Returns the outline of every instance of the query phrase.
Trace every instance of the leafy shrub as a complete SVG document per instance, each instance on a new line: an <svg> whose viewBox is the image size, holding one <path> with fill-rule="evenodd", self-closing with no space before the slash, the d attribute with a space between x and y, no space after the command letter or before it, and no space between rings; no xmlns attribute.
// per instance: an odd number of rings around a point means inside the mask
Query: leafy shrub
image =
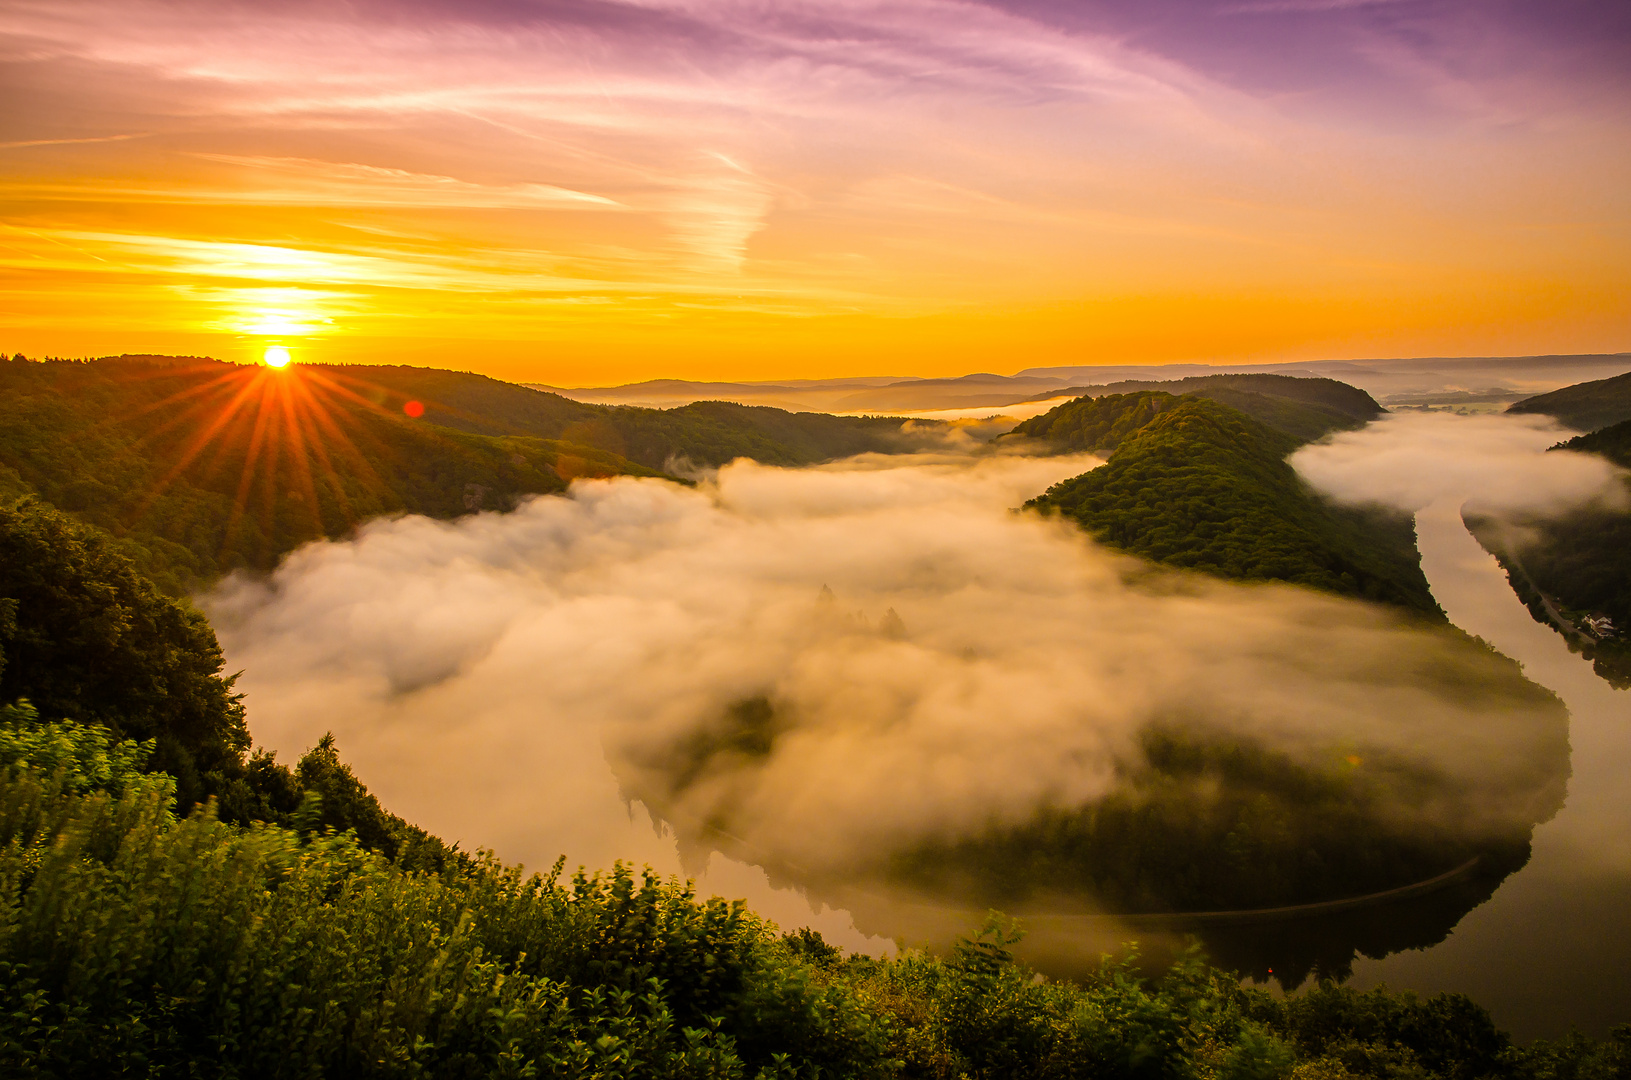
<svg viewBox="0 0 1631 1080"><path fill-rule="evenodd" d="M207 807L178 819L160 777L138 771L147 749L78 723L43 724L21 707L0 719L0 1072L20 1076L420 1077L775 1078L1135 1078L1139 1080L1344 1080L1349 1077L1545 1080L1623 1080L1631 1063L1631 1027L1602 1044L1580 1037L1518 1050L1478 1007L1455 994L1424 998L1325 985L1284 1001L1247 988L1190 954L1153 982L1137 976L1133 956L1110 960L1081 984L1045 981L1014 961L1015 926L995 916L949 958L841 956L812 932L783 936L735 903L698 899L687 885L621 866L605 874L528 876L485 855L437 874L408 871L359 846L355 834L222 824Z"/></svg>
<svg viewBox="0 0 1631 1080"><path fill-rule="evenodd" d="M9 601L0 636L5 665L0 670L0 703L27 697L48 718L104 725L118 734L154 742L154 765L178 778L181 797L189 804L205 794L207 773L228 771L238 764L249 743L243 708L229 678L222 677L223 657L212 629L200 613L161 594L114 546L107 535L37 501L26 499L0 507L0 597Z"/></svg>

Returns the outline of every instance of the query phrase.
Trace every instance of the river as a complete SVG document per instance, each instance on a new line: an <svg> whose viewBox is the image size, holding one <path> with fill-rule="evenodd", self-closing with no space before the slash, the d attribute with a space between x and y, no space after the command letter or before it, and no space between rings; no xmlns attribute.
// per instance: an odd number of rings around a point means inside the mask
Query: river
<svg viewBox="0 0 1631 1080"><path fill-rule="evenodd" d="M814 898L716 854L703 869L682 862L675 837L625 801L603 750L604 715L627 695L648 692L658 670L708 688L709 666L653 666L693 642L732 641L717 629L718 584L746 565L749 616L780 589L802 613L825 581L844 585L857 552L875 552L878 580L909 580L921 551L940 551L951 537L978 567L1031 535L1005 510L1081 464L1016 458L971 474L941 469L786 471L734 466L731 483L756 482L762 513L740 514L686 490L630 481L581 488L571 499L541 500L512 515L482 515L451 526L415 518L377 524L349 544L314 545L287 561L272 584L219 593L209 605L233 669L242 668L258 737L292 757L332 730L349 760L391 809L442 836L541 868L565 851L569 865L607 866L616 857L698 877L700 891L741 898L783 926L811 925L848 949L887 949L891 938L942 945L978 924L983 914L869 895ZM1451 620L1520 662L1531 678L1559 694L1571 712L1573 775L1564 809L1534 832L1532 859L1511 876L1477 876L1427 894L1332 914L1195 927L1220 966L1295 985L1311 969L1349 975L1355 985L1466 992L1519 1039L1562 1034L1572 1025L1597 1035L1631 1017L1631 693L1614 691L1550 629L1533 621L1494 562L1462 526L1457 503L1440 503L1417 516L1424 572ZM1069 975L1135 937L1152 959L1181 934L1104 915L1027 915L1026 958L1050 974ZM1030 611L1082 562L1078 541L1062 533L1048 541L1051 562L1014 555L1002 565L1053 568L1038 586L995 597L993 609ZM650 540L632 556L604 557L608 537L640 536L630 522L649 530ZM879 506L894 514L904 537L878 544ZM934 625L932 606L904 610L909 624ZM757 653L731 645L720 663L740 664ZM769 498L820 482L805 501ZM715 620L692 624L673 616L695 608ZM816 529L829 539L783 550ZM746 541L774 525L775 543ZM1075 617L1057 623L1067 635L1080 629ZM744 563L742 549L771 553ZM819 513L800 508L819 495ZM677 531L673 519L701 522Z"/></svg>
<svg viewBox="0 0 1631 1080"><path fill-rule="evenodd" d="M1500 568L1463 527L1457 502L1439 501L1416 516L1423 569L1436 597L1453 622L1518 661L1532 680L1556 692L1569 708L1572 775L1564 809L1535 830L1530 863L1502 883L1489 900L1469 912L1439 945L1356 962L1352 985L1464 993L1489 1009L1497 1023L1521 1040L1562 1035L1572 1026L1598 1037L1616 1023L1631 1022L1631 692L1615 690L1593 673L1590 662L1569 651L1561 635L1534 621L1510 588Z"/></svg>

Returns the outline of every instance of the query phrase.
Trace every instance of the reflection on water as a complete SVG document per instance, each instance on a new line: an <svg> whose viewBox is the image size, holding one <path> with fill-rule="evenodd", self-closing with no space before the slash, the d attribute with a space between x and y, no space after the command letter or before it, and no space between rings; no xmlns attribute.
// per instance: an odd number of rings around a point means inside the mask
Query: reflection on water
<svg viewBox="0 0 1631 1080"><path fill-rule="evenodd" d="M1464 529L1457 506L1439 502L1417 516L1424 570L1437 598L1455 623L1521 662L1530 678L1556 692L1570 708L1573 776L1564 810L1533 833L1531 862L1460 922L1440 945L1355 964L1354 985L1463 992L1491 1010L1497 1022L1521 1039L1561 1034L1573 1025L1593 1035L1631 1019L1631 785L1631 692L1614 690L1594 674L1589 662L1569 652L1563 639L1534 620L1512 592L1497 564Z"/></svg>
<svg viewBox="0 0 1631 1080"><path fill-rule="evenodd" d="M1433 879L1359 898L1276 909L1152 915L1068 914L1017 911L1026 938L1014 949L1023 961L1055 978L1078 978L1097 969L1104 954L1118 952L1134 943L1153 974L1198 939L1213 964L1259 982L1273 981L1288 991L1315 977L1350 978L1362 960L1443 943L1464 916L1490 898L1523 858L1504 862L1488 853ZM980 922L981 912L890 892L843 888L822 893L822 898L849 912L861 931L889 936L942 953Z"/></svg>
<svg viewBox="0 0 1631 1080"><path fill-rule="evenodd" d="M1610 688L1552 632L1532 621L1495 562L1466 531L1456 503L1438 503L1417 516L1424 572L1451 620L1520 662L1529 678L1556 692L1571 710L1572 777L1565 809L1534 832L1529 859L1484 859L1444 878L1337 910L1324 906L1276 917L1126 919L1091 915L1032 915L1022 918L1028 935L1018 950L1024 960L1055 976L1067 977L1095 968L1101 954L1137 939L1145 956L1158 963L1195 934L1215 963L1252 979L1293 988L1317 973L1351 979L1352 985L1465 993L1492 1011L1496 1022L1522 1040L1560 1035L1573 1026L1595 1035L1631 1018L1631 785L1631 694ZM942 950L978 920L978 912L853 891L834 900L853 914L858 928Z"/></svg>
<svg viewBox="0 0 1631 1080"><path fill-rule="evenodd" d="M1056 978L1079 978L1097 969L1104 954L1118 952L1134 941L1151 971L1158 970L1197 938L1214 964L1260 981L1272 980L1290 989L1316 974L1347 977L1357 956L1377 956L1439 944L1469 911L1489 899L1510 869L1468 864L1416 889L1395 890L1396 895L1345 903L1310 905L1287 914L1252 911L1211 913L1201 917L1019 913L1026 938L1014 949L1023 961ZM841 890L828 898L849 912L863 931L900 936L907 944L943 952L980 922L980 912L876 892Z"/></svg>
<svg viewBox="0 0 1631 1080"><path fill-rule="evenodd" d="M312 546L287 561L272 584L214 597L210 610L253 710L258 734L284 753L297 753L329 729L386 804L440 835L542 868L566 851L569 865L605 866L619 856L674 874L687 867L675 838L632 810L607 760L604 726L617 716L632 732L666 708L688 723L721 694L773 685L807 649L810 602L823 580L913 581L923 551L939 552L968 584L920 590L924 611L954 614L965 640L1002 642L1001 664L974 655L990 709L952 702L967 718L969 775L989 778L992 801L1058 761L1024 738L988 739L984 720L1007 700L1055 686L1060 734L1072 735L1079 703L1171 678L1177 631L1197 661L1195 686L1214 698L1220 683L1248 703L1276 675L1295 676L1297 702L1330 688L1329 667L1352 661L1347 637L1322 650L1290 649L1277 628L1252 652L1257 627L1284 627L1284 610L1270 603L1247 620L1232 603L1194 607L1192 596L1149 637L1150 598L1121 591L1109 569L1084 577L1080 538L1005 513L1043 468L1072 476L1070 461L994 460L969 474L953 468L797 472L733 466L748 514L675 487L627 481L578 487L571 499L541 500L512 515L480 515L453 526L411 518L372 526L355 543ZM1469 992L1521 1036L1560 1030L1573 1020L1594 1031L1627 1017L1631 856L1624 827L1631 695L1614 692L1529 615L1447 505L1421 515L1426 574L1453 620L1522 662L1573 709L1574 776L1566 810L1536 832L1529 866L1501 881L1524 857L1481 860L1475 872L1422 895L1273 922L1211 923L1198 927L1219 962L1290 981L1315 968L1373 983ZM849 948L877 947L861 931L941 946L978 925L984 912L773 887L765 872L714 855L699 888L738 898L787 926L813 925ZM1184 925L1110 919L1075 910L1030 918L1026 958L1063 974L1136 937L1153 959L1182 940ZM970 670L967 654L945 647L911 671L883 661L867 669L883 701L926 699ZM818 701L856 656L896 656L893 648L831 649L801 678ZM890 788L831 770L845 784L805 784L816 795L859 791L888 813ZM444 680L403 693L398 671L459 657ZM1414 707L1392 713L1399 746L1412 749L1430 735ZM1299 637L1318 637L1341 604L1312 597ZM1015 766L999 773L986 767L993 748L1013 749ZM787 815L788 838L821 819L802 811ZM1437 760L1462 759L1479 739L1458 739ZM914 744L865 775L889 778ZM1084 675L1081 656L1121 658ZM1258 653L1276 658L1269 675L1252 675ZM1489 728L1489 714L1469 709L1463 716ZM1022 661L1026 674L1011 682L1006 665ZM1096 620L1081 619L1083 602L1097 603ZM1277 589L1260 601L1300 599Z"/></svg>

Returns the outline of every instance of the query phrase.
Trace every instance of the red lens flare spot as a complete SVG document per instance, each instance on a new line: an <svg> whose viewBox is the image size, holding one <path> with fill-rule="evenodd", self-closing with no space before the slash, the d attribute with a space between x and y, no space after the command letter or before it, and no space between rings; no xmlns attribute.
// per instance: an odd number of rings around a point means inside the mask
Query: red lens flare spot
<svg viewBox="0 0 1631 1080"><path fill-rule="evenodd" d="M416 400L409 400L403 406L403 412L410 418L419 418L423 415L425 410L423 404Z"/></svg>

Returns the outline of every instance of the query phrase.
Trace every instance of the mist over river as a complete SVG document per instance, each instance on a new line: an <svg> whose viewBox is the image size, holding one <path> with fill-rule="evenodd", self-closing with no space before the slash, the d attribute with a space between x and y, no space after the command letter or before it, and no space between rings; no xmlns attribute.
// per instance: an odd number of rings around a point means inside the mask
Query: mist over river
<svg viewBox="0 0 1631 1080"><path fill-rule="evenodd" d="M1572 773L1564 809L1534 831L1531 862L1500 885L1492 898L1465 916L1442 944L1355 964L1354 985L1465 993L1490 1010L1498 1023L1520 1039L1558 1036L1573 1026L1598 1037L1615 1024L1631 1021L1631 692L1614 689L1595 675L1590 662L1569 651L1562 636L1534 620L1512 591L1494 558L1482 549L1462 525L1459 500L1446 497L1417 514L1418 541L1432 591L1453 622L1521 662L1528 677L1558 694L1569 708Z"/></svg>
<svg viewBox="0 0 1631 1080"><path fill-rule="evenodd" d="M943 454L861 458L803 470L734 463L689 488L658 480L579 481L568 494L449 523L411 517L370 523L351 542L311 544L290 556L268 582L231 580L205 600L262 741L288 762L332 730L344 758L390 810L448 840L544 871L559 856L594 869L622 860L696 878L699 892L737 898L786 929L808 924L837 944L874 953L969 931L982 912L844 890L878 853L969 837L992 823L1023 824L1039 807L1087 805L1110 790L1142 731L1166 717L1206 715L1223 737L1252 740L1302 762L1328 754L1333 731L1354 742L1349 761L1413 760L1431 768L1454 798L1400 809L1428 828L1475 828L1512 811L1510 792L1539 791L1535 822L1558 803L1531 783L1540 714L1448 690L1427 669L1475 672L1483 651L1379 607L1290 586L1159 575L1057 521L1010 509L1098 459ZM1418 515L1425 573L1452 621L1518 660L1572 710L1573 772L1564 809L1534 833L1534 858L1518 873L1408 905L1377 906L1356 935L1304 919L1302 969L1209 939L1221 963L1248 971L1341 970L1353 955L1438 943L1353 967L1360 984L1467 992L1520 1037L1606 1027L1631 1015L1631 847L1627 841L1631 706L1524 609L1459 521L1460 500L1440 499ZM1092 911L1034 915L1026 958L1061 974L1132 938L1176 940ZM1602 481L1527 427L1479 429L1539 472L1569 470L1583 492ZM1414 420L1366 429L1398 461L1468 446ZM757 700L778 726L766 746L708 741L723 717L752 714ZM1313 464L1339 490L1373 446L1355 437ZM728 820L721 854L688 822ZM1421 925L1401 937L1386 925L1410 917ZM1455 474L1487 496L1490 482Z"/></svg>

